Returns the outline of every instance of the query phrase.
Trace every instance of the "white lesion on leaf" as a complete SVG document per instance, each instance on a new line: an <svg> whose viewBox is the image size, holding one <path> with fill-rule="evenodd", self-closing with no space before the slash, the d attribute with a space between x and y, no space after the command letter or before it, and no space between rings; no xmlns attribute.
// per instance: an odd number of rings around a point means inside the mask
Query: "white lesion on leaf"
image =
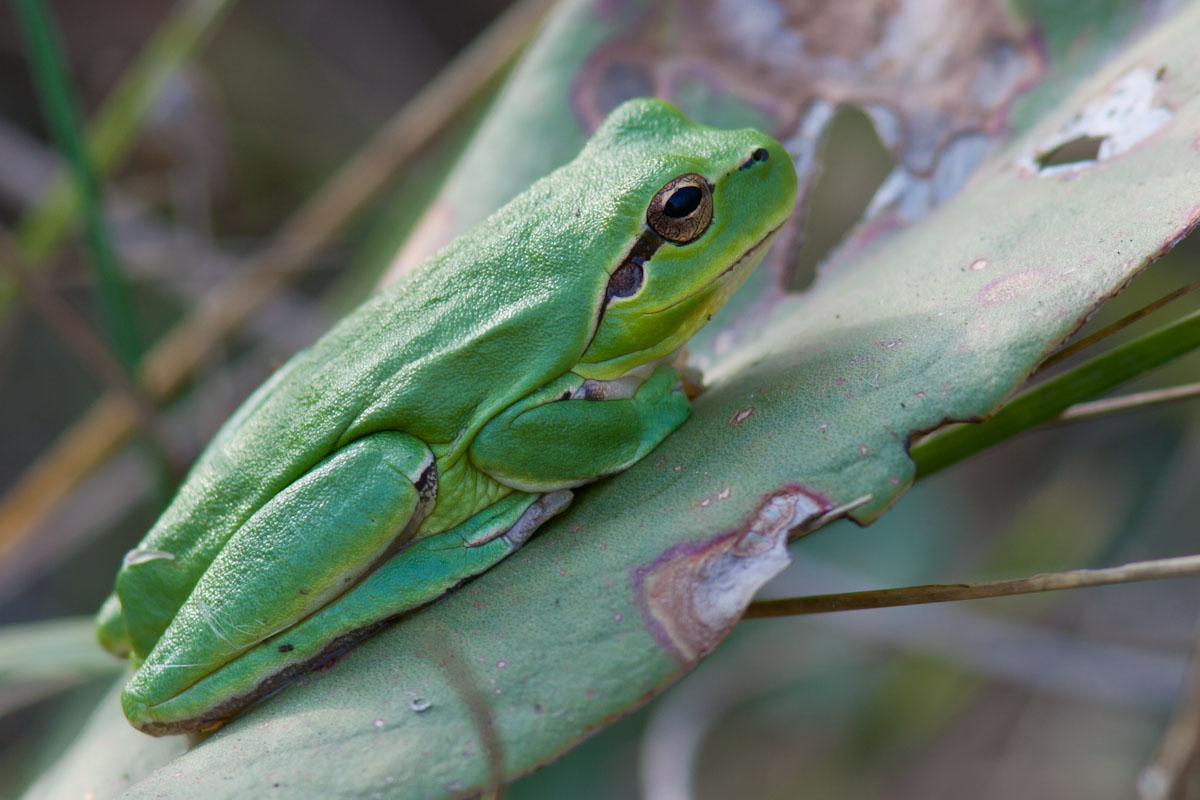
<svg viewBox="0 0 1200 800"><path fill-rule="evenodd" d="M1054 133L1040 141L1018 160L1018 166L1028 173L1046 177L1078 172L1124 153L1162 128L1173 116L1172 110L1160 102L1166 70L1153 71L1143 66L1130 70L1112 84L1106 93L1090 101L1073 117Z"/></svg>
<svg viewBox="0 0 1200 800"><path fill-rule="evenodd" d="M824 512L825 508L819 500L799 488L786 488L768 496L746 524L733 534L720 537L698 550L683 549L640 573L640 596L644 614L658 640L684 662L691 662L709 653L737 622L757 591L791 562L787 547L789 532Z"/></svg>

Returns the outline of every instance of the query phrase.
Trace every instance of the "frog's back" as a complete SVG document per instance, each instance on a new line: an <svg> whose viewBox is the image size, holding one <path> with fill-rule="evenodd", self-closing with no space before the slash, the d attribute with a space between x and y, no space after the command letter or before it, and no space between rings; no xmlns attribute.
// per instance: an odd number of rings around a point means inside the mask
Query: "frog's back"
<svg viewBox="0 0 1200 800"><path fill-rule="evenodd" d="M548 232L535 230L537 217L517 212L497 214L480 228L441 251L409 279L373 296L307 349L294 356L245 402L199 457L177 495L139 545L139 551L170 555L155 571L153 603L138 602L160 619L131 626L155 632L135 637L135 654L160 634L199 577L232 534L266 502L340 448L368 434L385 430L404 431L424 441L437 455L463 453L475 431L500 410L576 364L598 311L589 300L606 277L602 269L583 271L553 247L543 247ZM559 296L582 298L582 302L563 302Z"/></svg>
<svg viewBox="0 0 1200 800"><path fill-rule="evenodd" d="M441 452L452 445L463 451L475 429L511 403L575 365L590 335L606 275L603 267L580 269L572 253L539 246L549 236L521 213L503 213L433 257L413 277L373 296L313 345L295 356L228 422L198 462L187 482L206 489L225 484L235 496L264 494L269 498L335 450L369 433L390 429L410 433Z"/></svg>
<svg viewBox="0 0 1200 800"><path fill-rule="evenodd" d="M409 279L373 297L311 347L294 357L243 405L198 460L179 493L139 546L162 563L149 571L162 573L129 606L151 616L135 637L135 654L158 636L225 542L257 509L337 449L376 431L401 431L425 441L444 466L461 459L477 430L505 407L577 365L599 321L608 276L643 230L646 204L662 182L662 170L682 171L690 162L668 154L659 140L664 136L684 151L703 152L706 140L676 113L668 120L657 106L627 104L628 115L608 124L576 160L543 179L424 264Z"/></svg>

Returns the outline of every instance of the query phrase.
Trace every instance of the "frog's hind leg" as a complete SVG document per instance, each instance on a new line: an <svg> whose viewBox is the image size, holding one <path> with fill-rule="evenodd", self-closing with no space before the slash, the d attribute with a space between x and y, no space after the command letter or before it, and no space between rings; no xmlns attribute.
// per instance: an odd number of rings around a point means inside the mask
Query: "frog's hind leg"
<svg viewBox="0 0 1200 800"><path fill-rule="evenodd" d="M543 522L567 507L573 494L566 489L541 495L518 492L508 495L453 529L416 540L327 606L270 639L263 641L175 696L136 709L140 728L151 733L172 733L214 727L237 711L392 619L428 603L465 580L484 571L518 548ZM133 698L128 688L124 699L128 715Z"/></svg>
<svg viewBox="0 0 1200 800"><path fill-rule="evenodd" d="M142 728L142 712L176 696L277 633L286 630L350 589L363 575L395 554L410 538L436 498L437 473L432 453L421 440L401 432L377 432L352 442L317 464L255 513L230 539L202 576L170 624L128 684L122 699L132 723Z"/></svg>

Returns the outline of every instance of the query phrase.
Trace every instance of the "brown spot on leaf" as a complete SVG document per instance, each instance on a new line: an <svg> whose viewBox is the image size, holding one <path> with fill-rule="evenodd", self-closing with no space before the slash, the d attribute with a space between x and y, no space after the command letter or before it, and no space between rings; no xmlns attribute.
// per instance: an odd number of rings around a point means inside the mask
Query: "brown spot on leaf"
<svg viewBox="0 0 1200 800"><path fill-rule="evenodd" d="M823 511L826 504L808 492L792 486L767 496L745 525L735 531L705 542L681 545L670 549L651 564L635 569L633 575L634 587L646 626L659 643L686 664L709 653L736 623L757 590L788 565L787 538L789 530Z"/></svg>
<svg viewBox="0 0 1200 800"><path fill-rule="evenodd" d="M850 3L833 0L691 0L630 5L611 3L601 7L621 7L619 33L588 53L572 84L570 100L583 131L593 132L611 109L624 99L652 94L679 103L689 110L739 108L741 117L786 143L797 169L801 199L819 170L818 147L838 107L854 106L866 112L897 165L894 190L872 220L844 243L851 251L954 194L986 152L990 138L1004 129L1010 103L1042 75L1047 61L1037 33L1005 0L860 0ZM759 319L782 298L803 239L805 203L799 202L759 270L774 276L760 300L743 311L745 320ZM753 323L729 327L715 338L711 352L722 354L752 334Z"/></svg>
<svg viewBox="0 0 1200 800"><path fill-rule="evenodd" d="M866 109L906 176L927 179L936 174L940 159L959 142L987 136L1001 128L1010 102L1044 70L1045 58L1034 30L1015 15L1005 0L927 0L921 3L898 0L761 0L739 3L716 0L650 3L622 26L630 32L594 50L577 76L571 99L585 130L594 130L609 110L623 99L650 94L702 104L705 98L735 99L773 122L772 135L812 154L832 113L811 114L812 110L851 105ZM798 243L799 218L791 221L775 250L791 251ZM802 192L814 175L817 162L810 154L797 161Z"/></svg>
<svg viewBox="0 0 1200 800"><path fill-rule="evenodd" d="M805 51L818 58L839 58L856 59L881 45L888 29L890 21L900 9L900 0L883 0L849 3L832 0L819 0L802 4L792 4L787 26L805 32Z"/></svg>

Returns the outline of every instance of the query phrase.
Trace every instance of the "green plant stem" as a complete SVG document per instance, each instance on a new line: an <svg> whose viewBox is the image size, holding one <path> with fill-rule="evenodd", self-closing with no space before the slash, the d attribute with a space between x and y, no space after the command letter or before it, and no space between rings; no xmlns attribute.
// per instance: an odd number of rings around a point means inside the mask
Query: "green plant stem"
<svg viewBox="0 0 1200 800"><path fill-rule="evenodd" d="M1016 397L983 423L959 425L923 441L912 449L911 454L917 466L917 479L924 478L1024 431L1057 418L1072 405L1099 397L1119 385L1200 346L1200 311L1194 313L1103 354Z"/></svg>
<svg viewBox="0 0 1200 800"><path fill-rule="evenodd" d="M1174 301L1200 289L1200 279L1176 289L1155 301L1054 353L1041 362L1035 370L1035 374L1070 357L1162 308Z"/></svg>
<svg viewBox="0 0 1200 800"><path fill-rule="evenodd" d="M189 60L217 27L235 0L183 0L158 29L99 109L87 133L86 150L98 175L107 175L120 164L132 145L144 121L164 87L181 66ZM27 261L37 266L53 253L81 210L81 197L76 184L68 175L61 175L48 186L40 201L25 213L14 232ZM4 316L17 292L17 287L0 275L0 319Z"/></svg>
<svg viewBox="0 0 1200 800"><path fill-rule="evenodd" d="M114 351L127 370L131 370L141 356L142 348L133 314L132 306L106 225L101 187L86 151L76 112L76 104L53 22L42 0L16 0L17 13L27 45L30 65L48 126L70 170L82 203L85 238L97 280L101 306Z"/></svg>

